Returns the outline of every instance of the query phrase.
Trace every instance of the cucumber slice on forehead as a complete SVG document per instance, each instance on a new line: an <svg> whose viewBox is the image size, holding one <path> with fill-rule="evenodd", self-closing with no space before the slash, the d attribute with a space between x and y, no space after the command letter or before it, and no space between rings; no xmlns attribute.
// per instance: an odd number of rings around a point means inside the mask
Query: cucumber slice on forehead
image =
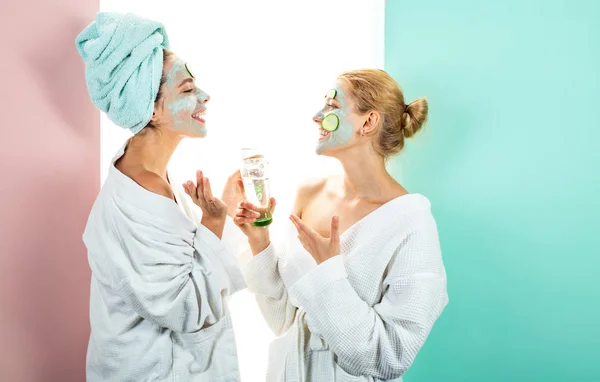
<svg viewBox="0 0 600 382"><path fill-rule="evenodd" d="M195 76L191 70L189 64L187 63L185 63L185 67L188 72L192 78L195 78Z"/></svg>
<svg viewBox="0 0 600 382"><path fill-rule="evenodd" d="M325 97L326 98L330 98L334 99L335 98L337 94L337 90L335 89L330 89L327 93Z"/></svg>
<svg viewBox="0 0 600 382"><path fill-rule="evenodd" d="M326 115L321 122L321 125L324 130L331 132L335 131L339 126L339 119L337 115L332 113L331 113L327 115Z"/></svg>

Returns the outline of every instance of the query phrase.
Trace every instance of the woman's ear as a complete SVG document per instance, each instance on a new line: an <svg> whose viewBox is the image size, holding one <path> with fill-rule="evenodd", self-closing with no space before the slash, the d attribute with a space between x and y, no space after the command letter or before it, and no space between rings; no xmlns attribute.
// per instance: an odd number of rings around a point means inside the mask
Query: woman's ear
<svg viewBox="0 0 600 382"><path fill-rule="evenodd" d="M361 129L361 135L367 135L375 133L379 124L380 120L380 114L376 111L370 111L366 116L366 118Z"/></svg>
<svg viewBox="0 0 600 382"><path fill-rule="evenodd" d="M158 117L156 111L156 109L153 113L151 120L152 123L157 123L158 121Z"/></svg>

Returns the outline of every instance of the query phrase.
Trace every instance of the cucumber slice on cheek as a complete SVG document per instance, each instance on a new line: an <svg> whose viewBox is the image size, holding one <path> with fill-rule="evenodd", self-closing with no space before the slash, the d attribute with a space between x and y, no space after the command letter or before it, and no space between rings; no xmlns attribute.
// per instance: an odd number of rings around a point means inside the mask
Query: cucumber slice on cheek
<svg viewBox="0 0 600 382"><path fill-rule="evenodd" d="M336 130L339 126L339 119L337 115L332 113L326 115L321 122L321 125L323 129L329 132L332 132Z"/></svg>

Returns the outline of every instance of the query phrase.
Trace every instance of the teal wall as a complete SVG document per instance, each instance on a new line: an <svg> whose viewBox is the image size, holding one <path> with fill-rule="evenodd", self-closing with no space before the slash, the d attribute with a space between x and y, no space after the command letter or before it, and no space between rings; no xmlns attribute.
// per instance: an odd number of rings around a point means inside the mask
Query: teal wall
<svg viewBox="0 0 600 382"><path fill-rule="evenodd" d="M469 0L432 0L410 1L388 0L386 7L386 69L403 87L408 100L427 95L430 102L430 123L390 165L391 172L410 190L430 197L438 224L448 276L450 303L419 356L404 378L408 382L600 381L600 1L507 0L500 2Z"/></svg>

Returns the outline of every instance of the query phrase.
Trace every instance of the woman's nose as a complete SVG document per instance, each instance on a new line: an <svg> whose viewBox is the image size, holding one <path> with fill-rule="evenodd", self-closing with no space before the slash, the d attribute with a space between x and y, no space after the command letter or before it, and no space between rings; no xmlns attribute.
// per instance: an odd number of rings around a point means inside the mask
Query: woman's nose
<svg viewBox="0 0 600 382"><path fill-rule="evenodd" d="M196 93L198 100L201 103L206 103L210 100L210 96L209 95L198 88L197 87Z"/></svg>

